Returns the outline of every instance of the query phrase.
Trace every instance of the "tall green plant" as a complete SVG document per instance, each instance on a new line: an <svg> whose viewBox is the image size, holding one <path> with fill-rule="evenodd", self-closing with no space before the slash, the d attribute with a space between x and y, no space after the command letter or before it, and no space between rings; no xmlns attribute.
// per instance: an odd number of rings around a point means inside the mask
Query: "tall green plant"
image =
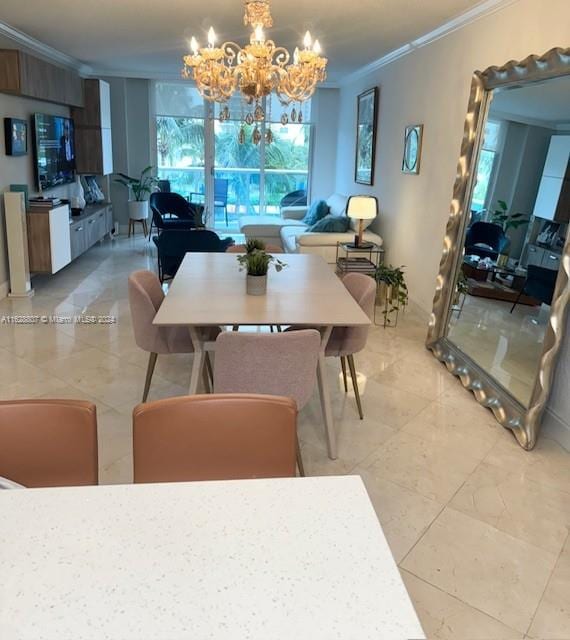
<svg viewBox="0 0 570 640"><path fill-rule="evenodd" d="M154 166L147 166L141 173L139 178L134 178L122 173L115 174L120 177L114 179L114 182L121 184L131 191L136 201L145 201L152 191L158 180L156 177L151 175L151 172Z"/></svg>
<svg viewBox="0 0 570 640"><path fill-rule="evenodd" d="M517 229L518 227L529 223L530 218L526 217L521 213L510 213L509 208L506 202L502 200L498 200L498 209L491 213L490 220L492 223L500 225L505 233L510 229Z"/></svg>

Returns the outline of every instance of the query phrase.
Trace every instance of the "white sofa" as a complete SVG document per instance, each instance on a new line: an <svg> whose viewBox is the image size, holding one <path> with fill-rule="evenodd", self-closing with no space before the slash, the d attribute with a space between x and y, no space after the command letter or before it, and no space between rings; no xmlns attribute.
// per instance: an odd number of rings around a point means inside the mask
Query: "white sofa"
<svg viewBox="0 0 570 640"><path fill-rule="evenodd" d="M246 238L255 238L263 240L268 244L280 245L288 253L310 253L320 255L330 264L336 264L337 242L351 242L354 238L357 222L351 219L351 228L345 233L337 233L307 232L308 227L302 220L308 210L308 206L283 207L280 217L274 216L245 216L240 219L240 231L245 234ZM327 199L331 215L338 216L346 216L347 197L341 194L334 194ZM381 246L383 241L380 236L370 231L366 230L362 236L365 241L373 242Z"/></svg>

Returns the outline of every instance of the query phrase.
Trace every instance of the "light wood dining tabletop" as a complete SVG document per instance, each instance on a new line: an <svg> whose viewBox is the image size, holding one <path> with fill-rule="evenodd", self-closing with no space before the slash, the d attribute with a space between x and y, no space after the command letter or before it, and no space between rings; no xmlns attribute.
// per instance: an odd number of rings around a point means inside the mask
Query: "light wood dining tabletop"
<svg viewBox="0 0 570 640"><path fill-rule="evenodd" d="M319 329L322 337L318 368L318 383L326 431L329 457L337 458L336 441L329 392L326 382L325 361L325 348L334 326L368 326L371 322L324 259L313 254L285 254L279 258L288 266L278 273L272 266L268 275L267 294L260 297L246 294L246 274L239 269L236 254L214 253L187 253L153 322L157 326L188 326L194 347L194 355L189 393L196 394L204 363L205 351L214 349L216 344L204 342L197 328L201 326L217 326L228 325L250 326L254 325L309 326Z"/></svg>

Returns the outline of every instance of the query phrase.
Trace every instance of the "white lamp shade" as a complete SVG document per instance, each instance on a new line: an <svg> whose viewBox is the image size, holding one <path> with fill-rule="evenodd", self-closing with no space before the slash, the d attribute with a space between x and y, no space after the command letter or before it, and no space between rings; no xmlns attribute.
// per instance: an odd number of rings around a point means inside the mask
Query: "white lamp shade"
<svg viewBox="0 0 570 640"><path fill-rule="evenodd" d="M377 201L375 197L371 196L360 196L356 195L350 197L347 208L347 216L352 218L361 220L374 219L377 215Z"/></svg>

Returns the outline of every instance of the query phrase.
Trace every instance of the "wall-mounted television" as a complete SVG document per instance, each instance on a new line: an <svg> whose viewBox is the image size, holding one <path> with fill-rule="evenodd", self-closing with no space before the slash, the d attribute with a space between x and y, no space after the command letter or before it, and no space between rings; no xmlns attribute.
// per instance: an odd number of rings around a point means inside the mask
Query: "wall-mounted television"
<svg viewBox="0 0 570 640"><path fill-rule="evenodd" d="M75 163L75 146L73 121L69 118L36 113L33 117L34 148L35 154L36 176L37 186L41 191L74 181Z"/></svg>

